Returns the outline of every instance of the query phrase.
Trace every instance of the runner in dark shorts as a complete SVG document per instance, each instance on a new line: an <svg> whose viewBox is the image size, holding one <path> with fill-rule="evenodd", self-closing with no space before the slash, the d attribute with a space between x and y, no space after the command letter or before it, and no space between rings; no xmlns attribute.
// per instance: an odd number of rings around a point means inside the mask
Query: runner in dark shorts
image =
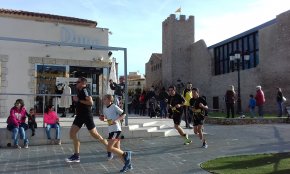
<svg viewBox="0 0 290 174"><path fill-rule="evenodd" d="M206 111L208 108L206 100L205 101L204 97L199 97L199 90L196 88L192 88L192 92L193 98L190 99L190 104L192 112L193 119L194 133L197 134L202 142L202 146L203 148L207 148L208 146L206 142L205 138L203 134L203 125L206 113Z"/></svg>
<svg viewBox="0 0 290 174"><path fill-rule="evenodd" d="M188 134L185 134L184 130L180 127L181 119L182 119L182 115L183 107L182 109L183 104L185 101L183 97L180 94L176 93L176 89L174 86L170 86L168 90L169 94L168 102L169 106L169 112L172 116L174 124L175 129L177 130L180 135L180 136L184 137L184 145L187 145L191 143L192 141L188 138Z"/></svg>
<svg viewBox="0 0 290 174"><path fill-rule="evenodd" d="M71 127L70 132L70 137L73 141L74 149L74 154L70 157L66 159L66 162L80 162L80 155L79 157L80 149L80 142L77 136L78 131L80 130L83 125L84 124L85 124L91 136L98 140L103 144L106 146L108 145L107 140L102 137L97 131L93 120L92 109L93 101L89 91L86 86L87 84L87 79L83 77L81 77L76 81L77 96L74 96L73 99L77 104L76 110L77 114Z"/></svg>

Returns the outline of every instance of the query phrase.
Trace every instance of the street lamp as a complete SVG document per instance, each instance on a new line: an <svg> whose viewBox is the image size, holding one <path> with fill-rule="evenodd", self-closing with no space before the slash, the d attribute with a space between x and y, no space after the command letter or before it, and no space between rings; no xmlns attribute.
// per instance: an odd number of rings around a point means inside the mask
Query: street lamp
<svg viewBox="0 0 290 174"><path fill-rule="evenodd" d="M230 64L234 66L233 67L234 71L236 68L238 72L238 95L237 102L238 106L237 111L238 114L241 114L241 101L240 90L241 92L240 85L240 66L244 65L243 64L243 61L241 61L242 56L243 57L246 64L249 62L250 56L248 51L246 51L242 54L239 50L236 50L235 52L230 55L230 62L233 62Z"/></svg>

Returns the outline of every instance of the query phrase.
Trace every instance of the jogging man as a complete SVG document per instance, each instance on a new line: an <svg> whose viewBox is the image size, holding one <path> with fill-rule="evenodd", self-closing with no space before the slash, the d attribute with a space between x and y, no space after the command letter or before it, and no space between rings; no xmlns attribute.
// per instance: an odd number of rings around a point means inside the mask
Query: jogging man
<svg viewBox="0 0 290 174"><path fill-rule="evenodd" d="M205 97L199 97L199 90L196 88L192 88L192 93L193 97L194 98L190 99L190 105L192 110L193 118L194 133L197 134L202 142L202 146L203 148L207 148L208 146L206 142L205 138L203 134L203 125L205 117L206 110L208 109L207 103L204 98Z"/></svg>
<svg viewBox="0 0 290 174"><path fill-rule="evenodd" d="M180 135L180 136L184 137L184 145L187 145L191 143L192 141L188 138L188 134L185 134L184 130L180 127L181 119L182 119L182 115L183 107L182 109L183 104L185 101L183 97L180 94L176 93L176 89L175 86L170 86L168 90L169 94L168 103L169 104L170 112L172 115L175 129L177 130Z"/></svg>

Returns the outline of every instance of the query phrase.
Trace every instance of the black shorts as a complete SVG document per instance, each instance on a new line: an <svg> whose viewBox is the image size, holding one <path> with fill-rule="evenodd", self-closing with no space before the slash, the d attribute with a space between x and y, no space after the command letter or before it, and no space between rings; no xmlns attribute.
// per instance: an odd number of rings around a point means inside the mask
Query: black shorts
<svg viewBox="0 0 290 174"><path fill-rule="evenodd" d="M173 112L172 115L174 124L176 125L180 125L182 118L182 112Z"/></svg>
<svg viewBox="0 0 290 174"><path fill-rule="evenodd" d="M203 125L204 123L204 116L200 116L194 115L193 118L193 126Z"/></svg>
<svg viewBox="0 0 290 174"><path fill-rule="evenodd" d="M85 113L78 112L77 115L74 120L73 125L75 125L79 127L80 129L84 123L85 124L88 130L93 130L91 129L95 128L95 126L93 118L92 112L83 112Z"/></svg>
<svg viewBox="0 0 290 174"><path fill-rule="evenodd" d="M119 139L119 137L121 133L121 131L117 131L113 132L110 132L109 135L108 139L110 140L111 139Z"/></svg>

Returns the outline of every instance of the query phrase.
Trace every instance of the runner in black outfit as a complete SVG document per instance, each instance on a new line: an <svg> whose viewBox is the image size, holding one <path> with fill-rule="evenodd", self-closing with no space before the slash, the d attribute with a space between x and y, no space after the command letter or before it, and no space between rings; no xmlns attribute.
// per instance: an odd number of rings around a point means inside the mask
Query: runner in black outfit
<svg viewBox="0 0 290 174"><path fill-rule="evenodd" d="M169 94L168 102L169 106L170 112L172 115L174 123L174 126L175 128L182 137L184 137L184 145L187 145L191 143L192 141L188 138L188 134L185 134L184 130L180 127L181 119L182 119L182 115L183 107L182 109L183 104L185 101L183 97L180 94L176 93L176 89L174 86L170 86L168 90Z"/></svg>
<svg viewBox="0 0 290 174"><path fill-rule="evenodd" d="M83 124L85 124L91 136L100 141L100 142L106 146L108 145L107 141L98 133L93 120L92 109L93 101L89 91L86 87L87 83L87 79L83 77L80 77L76 83L77 92L77 96L74 96L73 99L77 104L76 110L77 114L71 127L70 132L70 137L73 141L74 147L74 154L70 157L66 159L66 162L80 162L80 155L79 157L80 149L80 142L77 136L78 131L80 130Z"/></svg>
<svg viewBox="0 0 290 174"><path fill-rule="evenodd" d="M207 103L204 98L205 97L199 97L199 90L196 88L192 88L192 92L193 98L190 99L190 105L192 110L193 118L194 133L197 134L202 142L202 146L203 148L207 148L208 146L206 142L205 138L203 134L203 125L206 112L206 111L208 108Z"/></svg>

